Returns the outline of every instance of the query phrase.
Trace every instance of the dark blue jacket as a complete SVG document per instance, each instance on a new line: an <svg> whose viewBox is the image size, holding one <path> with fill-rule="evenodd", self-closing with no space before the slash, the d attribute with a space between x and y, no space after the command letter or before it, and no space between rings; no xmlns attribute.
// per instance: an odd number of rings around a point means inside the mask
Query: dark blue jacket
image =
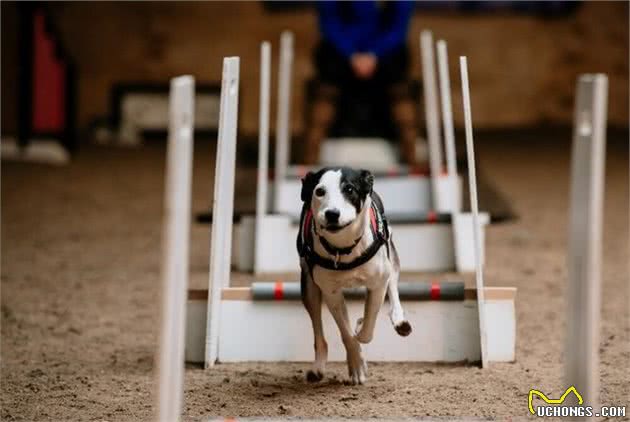
<svg viewBox="0 0 630 422"><path fill-rule="evenodd" d="M385 56L393 50L404 45L406 41L409 21L413 11L414 3L409 1L390 1L378 3L374 1L357 1L347 2L321 1L316 3L318 4L320 30L324 39L332 43L339 52L349 58L354 52L370 52L379 57Z"/></svg>

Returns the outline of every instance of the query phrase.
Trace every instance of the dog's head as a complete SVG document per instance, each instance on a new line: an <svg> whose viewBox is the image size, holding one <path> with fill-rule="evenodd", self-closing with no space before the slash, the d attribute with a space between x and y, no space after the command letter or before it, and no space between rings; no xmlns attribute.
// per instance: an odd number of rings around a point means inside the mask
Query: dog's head
<svg viewBox="0 0 630 422"><path fill-rule="evenodd" d="M368 170L358 170L343 167L339 168L325 168L316 172L309 172L302 180L301 200L309 204L318 227L329 233L337 233L349 226L356 220L364 207L367 199L372 192L374 177Z"/></svg>

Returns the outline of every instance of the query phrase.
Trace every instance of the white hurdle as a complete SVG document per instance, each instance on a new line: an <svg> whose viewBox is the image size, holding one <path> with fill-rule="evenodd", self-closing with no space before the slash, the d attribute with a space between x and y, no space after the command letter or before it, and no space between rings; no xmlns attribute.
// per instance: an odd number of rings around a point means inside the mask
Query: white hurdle
<svg viewBox="0 0 630 422"><path fill-rule="evenodd" d="M293 55L294 57L293 46L294 42L293 33L289 31L283 31L281 35L280 44L280 51L278 81L278 98L276 132L276 140L275 163L274 177L276 181L283 180L286 178L290 154L290 110ZM274 210L279 209L280 194L278 189L274 189Z"/></svg>
<svg viewBox="0 0 630 422"><path fill-rule="evenodd" d="M216 361L218 354L218 346L220 315L220 298L222 288L228 287L231 267L230 253L232 244L232 226L234 195L234 185L236 154L238 102L239 82L239 65L240 59L236 57L224 58L223 65L219 128L217 147L213 210L213 221L211 239L209 286L208 295L208 309L209 321L207 328L205 353L206 357L206 366L212 366Z"/></svg>
<svg viewBox="0 0 630 422"><path fill-rule="evenodd" d="M569 226L567 321L567 331L565 361L565 375L567 386L573 385L582 396L585 404L593 407L594 411L599 411L599 355L600 339L602 234L604 191L608 77L603 74L586 74L579 77L576 88L577 92L574 117Z"/></svg>
<svg viewBox="0 0 630 422"><path fill-rule="evenodd" d="M265 40L261 45L259 116L259 141L256 206L255 234L254 245L255 249L253 254L254 268L260 268L263 263L260 262L262 258L259 252L263 247L262 239L264 238L263 221L268 211L268 180L269 130L270 102L271 68L271 44Z"/></svg>
<svg viewBox="0 0 630 422"><path fill-rule="evenodd" d="M448 188L443 191L440 198L443 210L456 213L461 211L461 190L457 170L455 140L451 98L451 91L448 61L447 45L445 40L438 40L437 45L438 70L440 89L443 129L446 156Z"/></svg>
<svg viewBox="0 0 630 422"><path fill-rule="evenodd" d="M186 306L189 270L189 262L188 255L189 247L193 143L194 111L194 79L190 75L171 79L170 90L169 117L169 129L164 206L162 274L162 299L161 332L158 362L158 412L157 419L161 422L179 421L182 407L184 359L184 346L186 323Z"/></svg>
<svg viewBox="0 0 630 422"><path fill-rule="evenodd" d="M481 347L481 357L482 367L486 368L488 363L487 352L487 344L484 289L483 278L483 262L481 254L482 247L481 234L481 228L479 218L477 195L475 160L472 126L472 121L470 97L467 63L467 58L463 56L460 59L460 67L462 86L463 105L465 121L466 145L467 152L470 194L470 202L472 214L475 266L475 273L476 287L479 293L477 298Z"/></svg>
<svg viewBox="0 0 630 422"><path fill-rule="evenodd" d="M423 30L420 35L420 43L422 63L423 85L424 102L429 150L429 159L431 182L431 192L433 205L433 209L440 210L440 198L439 179L442 174L442 154L440 138L440 131L438 109L437 84L435 72L435 63L432 31L427 30Z"/></svg>

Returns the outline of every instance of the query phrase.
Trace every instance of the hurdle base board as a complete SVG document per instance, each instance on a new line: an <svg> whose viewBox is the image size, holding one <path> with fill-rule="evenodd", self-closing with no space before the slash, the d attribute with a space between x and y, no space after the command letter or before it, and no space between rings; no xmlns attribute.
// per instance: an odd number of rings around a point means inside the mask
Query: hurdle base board
<svg viewBox="0 0 630 422"><path fill-rule="evenodd" d="M410 175L375 177L374 189L382 199L385 206L386 213L390 215L424 212L432 210L445 211L462 211L462 178L458 175L455 182L445 173L438 178L439 197L444 199L436 206L432 203L431 186L431 179L424 175ZM289 215L295 219L299 218L303 204L300 199L302 185L300 177L290 177L270 183L270 189L274 190L274 201L272 209L278 214Z"/></svg>
<svg viewBox="0 0 630 422"><path fill-rule="evenodd" d="M403 307L414 331L407 337L399 337L394 330L388 316L389 305L387 301L380 310L372 342L362 346L365 359L369 361L392 362L476 362L481 361L477 304L474 289L467 289L466 294L467 299L462 301L403 301ZM311 362L314 358L311 322L301 301L253 301L248 298L248 288L237 290L229 288L222 291L218 362ZM516 337L515 304L516 288L485 287L488 352L488 359L492 362L514 362ZM186 344L186 362L204 362L206 315L206 302L201 295L188 301ZM336 324L327 309L323 313L324 330L329 348L329 361L345 361L346 355ZM364 302L360 300L347 300L348 310L353 327L359 316L363 315Z"/></svg>
<svg viewBox="0 0 630 422"><path fill-rule="evenodd" d="M391 224L394 241L397 247L402 271L444 271L471 272L475 270L474 249L474 238L472 228L472 216L468 213L454 214L454 223L400 224ZM234 244L232 252L232 266L238 270L258 274L300 272L299 259L295 247L298 225L292 222L292 217L285 215L266 215L261 222L262 238L256 248L255 233L255 216L244 216L239 223L233 226ZM483 228L489 221L489 215L481 212L480 217ZM484 254L483 229L482 231L482 263Z"/></svg>

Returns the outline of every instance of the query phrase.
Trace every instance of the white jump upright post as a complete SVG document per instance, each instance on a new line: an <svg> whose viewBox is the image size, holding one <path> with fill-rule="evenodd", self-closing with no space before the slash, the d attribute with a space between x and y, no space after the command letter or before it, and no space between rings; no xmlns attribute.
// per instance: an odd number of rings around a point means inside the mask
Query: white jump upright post
<svg viewBox="0 0 630 422"><path fill-rule="evenodd" d="M592 406L595 412L599 410L599 362L601 295L602 228L604 193L606 129L607 111L608 79L605 74L586 74L580 76L577 83L577 94L574 117L568 246L567 327L565 362L565 373L567 386L573 385L582 396L585 405Z"/></svg>
<svg viewBox="0 0 630 422"><path fill-rule="evenodd" d="M234 197L235 162L236 152L239 80L239 65L240 59L236 57L228 57L223 60L222 88L221 92L219 129L217 147L215 180L213 204L213 219L211 239L209 287L208 292L208 312L209 320L206 327L205 367L214 366L218 355L218 348L221 290L229 284L231 258L233 209Z"/></svg>
<svg viewBox="0 0 630 422"><path fill-rule="evenodd" d="M268 211L268 179L269 131L270 101L271 67L271 46L269 42L265 41L261 45L259 116L259 144L257 186L256 211L255 232L254 269L259 268L258 255L257 251L263 248L262 240L263 238L263 220Z"/></svg>
<svg viewBox="0 0 630 422"><path fill-rule="evenodd" d="M477 194L476 175L471 109L467 63L467 58L464 56L460 56L460 65L464 115L469 182L470 196L470 203L473 219L473 228L476 282L479 323L482 368L486 368L488 364L487 353L487 345L484 290L483 277L483 267L481 235L481 228L479 218Z"/></svg>
<svg viewBox="0 0 630 422"><path fill-rule="evenodd" d="M189 266L189 248L193 139L194 95L194 79L191 75L172 78L170 85L169 128L167 158L165 200L164 205L162 276L162 300L161 331L158 366L158 422L171 422L179 420L182 407L184 360L184 346L186 319L186 308Z"/></svg>
<svg viewBox="0 0 630 422"><path fill-rule="evenodd" d="M447 171L448 198L439 198L443 203L443 211L449 211L453 213L461 211L461 193L457 171L454 126L452 110L450 78L448 64L447 43L443 40L438 40L437 45L438 69L440 87L443 130L445 146Z"/></svg>
<svg viewBox="0 0 630 422"><path fill-rule="evenodd" d="M294 42L293 33L289 31L283 31L281 35L280 44L280 51L278 81L278 99L276 129L276 140L275 163L274 176L276 189L274 191L274 211L279 208L279 193L277 187L286 177L290 154L290 110L293 55L294 55L293 48Z"/></svg>
<svg viewBox="0 0 630 422"><path fill-rule="evenodd" d="M442 173L442 155L440 137L440 132L438 110L437 85L435 70L435 63L433 45L433 36L431 31L427 30L423 30L420 35L420 43L422 63L423 87L425 113L429 151L429 156L433 209L439 210L441 202L440 199L440 192L439 179Z"/></svg>

